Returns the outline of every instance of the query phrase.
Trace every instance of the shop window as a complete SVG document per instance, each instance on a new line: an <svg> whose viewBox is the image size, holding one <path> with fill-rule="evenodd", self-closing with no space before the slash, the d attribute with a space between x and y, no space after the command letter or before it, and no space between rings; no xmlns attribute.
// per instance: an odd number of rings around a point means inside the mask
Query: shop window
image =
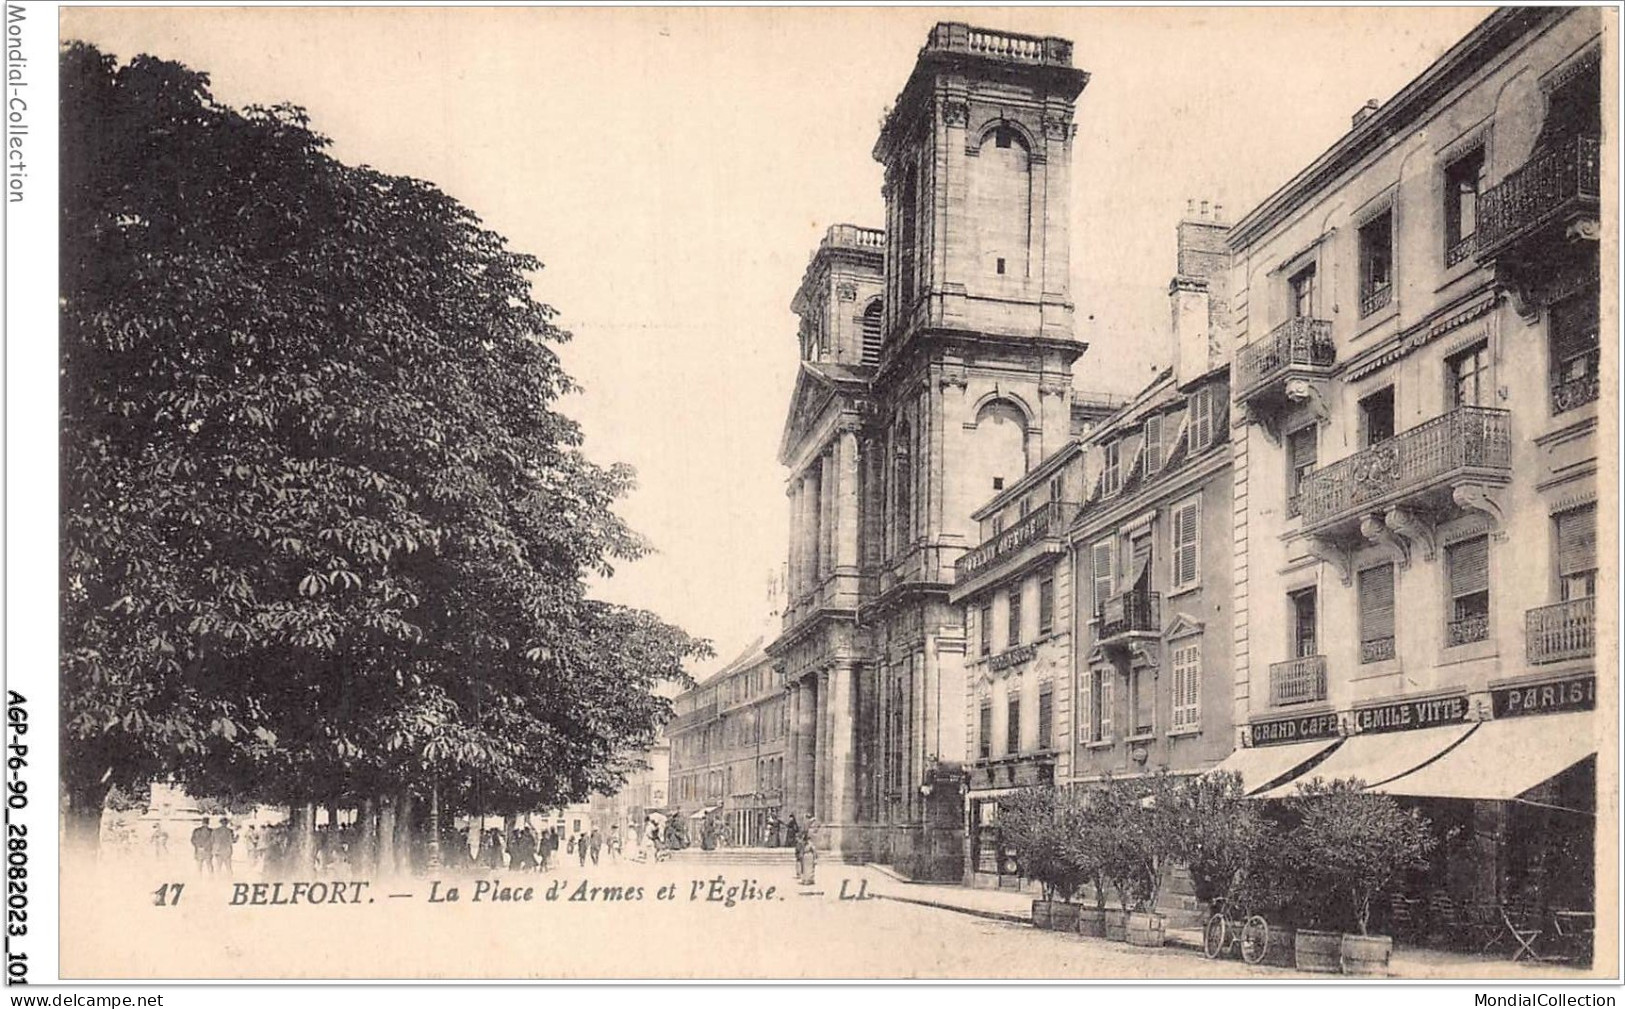
<svg viewBox="0 0 1625 1009"><path fill-rule="evenodd" d="M1362 226L1359 231L1360 294L1360 314L1362 318L1371 315L1384 308L1391 302L1393 279L1392 217L1390 211L1384 213Z"/></svg>
<svg viewBox="0 0 1625 1009"><path fill-rule="evenodd" d="M1596 510L1593 505L1556 515L1557 560L1561 601L1595 596L1597 565L1596 540Z"/></svg>
<svg viewBox="0 0 1625 1009"><path fill-rule="evenodd" d="M1387 386L1359 400L1361 434L1363 447L1370 447L1392 438L1395 433L1395 394L1393 386Z"/></svg>
<svg viewBox="0 0 1625 1009"><path fill-rule="evenodd" d="M1183 640L1173 650L1171 666L1172 672L1172 729L1176 731L1194 729L1199 726L1200 672L1200 637Z"/></svg>
<svg viewBox="0 0 1625 1009"><path fill-rule="evenodd" d="M1358 593L1360 628L1360 662L1367 663L1392 659L1395 655L1395 566L1389 563L1360 571L1358 577Z"/></svg>
<svg viewBox="0 0 1625 1009"><path fill-rule="evenodd" d="M1446 562L1450 596L1450 618L1447 624L1447 645L1455 646L1486 640L1489 635L1490 591L1487 536L1479 536L1446 546Z"/></svg>
<svg viewBox="0 0 1625 1009"><path fill-rule="evenodd" d="M1485 161L1483 148L1478 148L1452 162L1445 170L1444 180L1445 242L1444 253L1447 266L1453 266L1470 257L1475 245L1478 195L1482 190Z"/></svg>

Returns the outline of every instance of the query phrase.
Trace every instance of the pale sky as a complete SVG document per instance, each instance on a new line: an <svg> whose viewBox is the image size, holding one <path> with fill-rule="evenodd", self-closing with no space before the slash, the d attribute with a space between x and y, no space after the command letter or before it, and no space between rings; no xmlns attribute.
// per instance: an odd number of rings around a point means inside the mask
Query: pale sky
<svg viewBox="0 0 1625 1009"><path fill-rule="evenodd" d="M1137 390L1167 357L1166 289L1174 266L1174 228L1189 198L1214 200L1234 221L1348 131L1351 114L1368 98L1388 99L1488 13L1488 7L1315 9L1152 8L416 9L64 9L61 35L90 41L123 60L145 51L210 73L216 97L231 104L302 104L339 159L429 180L469 206L516 248L545 262L535 288L577 338L561 351L567 370L587 388L561 405L583 424L591 457L635 465L641 485L619 510L660 552L623 568L595 594L650 609L717 645L719 666L761 633L769 574L784 560L788 523L777 448L798 359L790 300L819 237L834 222L882 226L881 171L870 155L883 110L895 99L932 24L943 19L1074 40L1074 63L1093 75L1078 104L1072 204L1073 280L1079 335L1089 343L1074 385L1116 392Z"/></svg>

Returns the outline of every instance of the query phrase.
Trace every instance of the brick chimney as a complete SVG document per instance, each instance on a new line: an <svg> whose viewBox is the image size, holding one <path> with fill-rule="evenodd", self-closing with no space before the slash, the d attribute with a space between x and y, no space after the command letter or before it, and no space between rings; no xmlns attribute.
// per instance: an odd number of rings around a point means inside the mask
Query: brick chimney
<svg viewBox="0 0 1625 1009"><path fill-rule="evenodd" d="M1369 100L1352 115L1352 127L1357 128L1379 110L1380 102L1374 98Z"/></svg>
<svg viewBox="0 0 1625 1009"><path fill-rule="evenodd" d="M1176 384L1185 385L1221 364L1223 353L1220 340L1228 313L1228 288L1230 257L1224 240L1229 226L1223 219L1221 205L1191 200L1177 228L1177 272L1169 286L1173 344L1173 370Z"/></svg>

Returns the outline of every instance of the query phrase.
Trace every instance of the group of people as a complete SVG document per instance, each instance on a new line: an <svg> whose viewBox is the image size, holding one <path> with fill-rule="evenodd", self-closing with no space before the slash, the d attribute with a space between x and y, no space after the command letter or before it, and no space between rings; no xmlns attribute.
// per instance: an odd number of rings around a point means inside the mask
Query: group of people
<svg viewBox="0 0 1625 1009"><path fill-rule="evenodd" d="M226 817L220 816L218 825L211 826L211 817L203 817L192 831L190 839L197 870L200 874L221 873L227 875L232 875L236 843L239 836ZM160 824L153 824L153 843L156 850L167 851L167 835Z"/></svg>

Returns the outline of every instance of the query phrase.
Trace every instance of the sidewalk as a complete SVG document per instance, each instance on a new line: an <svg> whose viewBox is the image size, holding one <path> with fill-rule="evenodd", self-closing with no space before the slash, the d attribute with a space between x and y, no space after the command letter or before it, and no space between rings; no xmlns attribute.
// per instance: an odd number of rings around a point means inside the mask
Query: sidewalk
<svg viewBox="0 0 1625 1009"><path fill-rule="evenodd" d="M1015 924L1030 925L1032 894L909 881L887 866L868 862L864 867L871 872L870 892L883 899L931 907ZM1551 963L1513 962L1508 959L1405 946L1395 947L1390 964L1390 978L1489 978L1530 983L1537 980L1560 981L1580 981L1590 979L1589 971ZM1200 929L1169 929L1166 946L1202 955L1202 933ZM1329 977L1281 969L1282 976ZM1080 937L1080 942L1106 942L1099 939Z"/></svg>

